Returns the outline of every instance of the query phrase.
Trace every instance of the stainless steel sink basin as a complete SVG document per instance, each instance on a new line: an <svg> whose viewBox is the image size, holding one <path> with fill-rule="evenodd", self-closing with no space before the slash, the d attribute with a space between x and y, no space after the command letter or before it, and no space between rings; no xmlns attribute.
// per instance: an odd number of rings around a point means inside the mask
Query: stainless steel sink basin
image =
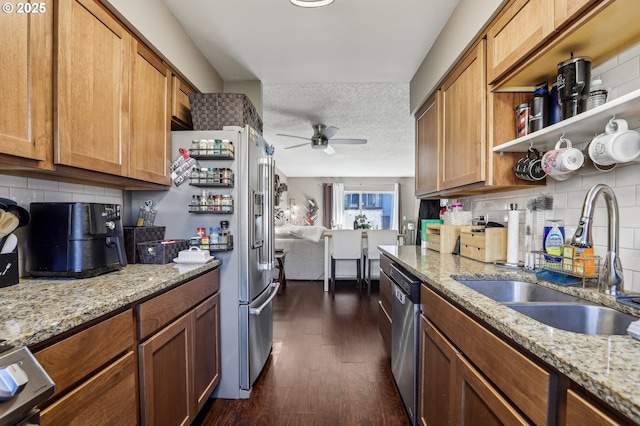
<svg viewBox="0 0 640 426"><path fill-rule="evenodd" d="M531 304L509 304L505 305L535 320L555 328L578 333L594 335L625 335L630 323L638 319L631 315L603 306L597 305L573 303L563 304L545 304L541 303Z"/></svg>
<svg viewBox="0 0 640 426"><path fill-rule="evenodd" d="M494 281L488 280L459 280L459 282L476 291L498 302L504 303L515 302L582 302L583 300L579 298L545 287L536 284L520 281L504 281L498 280Z"/></svg>

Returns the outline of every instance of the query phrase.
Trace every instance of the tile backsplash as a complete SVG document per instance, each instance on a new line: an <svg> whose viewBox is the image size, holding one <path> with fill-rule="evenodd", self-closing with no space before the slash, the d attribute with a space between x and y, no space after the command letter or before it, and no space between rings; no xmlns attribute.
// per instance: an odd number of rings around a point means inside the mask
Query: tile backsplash
<svg viewBox="0 0 640 426"><path fill-rule="evenodd" d="M9 198L28 210L31 202L90 202L118 204L123 205L124 194L122 190L89 185L85 185L8 175L0 175L0 198ZM25 228L20 228L15 232L19 241L18 252L20 271L20 275L24 277L27 235Z"/></svg>
<svg viewBox="0 0 640 426"><path fill-rule="evenodd" d="M628 291L640 292L640 162L617 167L606 173L599 172L588 175L576 175L564 181L557 181L551 178L546 178L546 186L509 192L469 197L461 199L466 210L472 209L474 216L487 213L490 220L506 223L508 205L515 202L522 212L520 216L521 228L520 249L522 261L524 252L525 214L528 202L542 194L547 194L553 197L553 208L538 215L547 219L563 219L566 231L575 230L579 220L585 196L588 190L597 183L604 183L613 188L618 202L620 222L620 259L624 270L625 288ZM592 69L592 78L601 77L603 84L609 91L608 97L609 101L628 93L640 89L640 43ZM604 256L607 250L608 232L607 211L603 200L599 199L594 213L593 232L596 256ZM543 224L538 223L535 241L536 248L541 249ZM589 141L576 141L582 148Z"/></svg>

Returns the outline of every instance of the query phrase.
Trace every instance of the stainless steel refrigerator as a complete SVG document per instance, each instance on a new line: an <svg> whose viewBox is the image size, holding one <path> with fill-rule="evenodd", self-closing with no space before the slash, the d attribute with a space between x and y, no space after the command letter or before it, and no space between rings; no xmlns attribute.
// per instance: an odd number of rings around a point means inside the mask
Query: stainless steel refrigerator
<svg viewBox="0 0 640 426"><path fill-rule="evenodd" d="M205 228L206 232L213 226L219 226L221 221L228 221L233 240L233 248L228 251L212 251L212 255L222 260L221 273L221 382L212 395L217 398L237 399L249 397L253 385L269 357L273 339L273 319L272 302L277 292L278 283L272 282L271 270L274 266L274 233L273 229L274 177L274 159L267 152L268 145L259 133L248 127L227 127L219 131L172 131L172 151L174 159L179 156L179 148L190 149L194 140L217 140L230 141L234 148L234 159L202 157L197 160L202 168L230 169L234 179L232 186L195 186L190 178L177 187L173 184L169 191L154 191L132 192L132 210L151 199L156 212L155 225L166 226L165 238L176 239L189 239L197 235L197 228ZM221 195L230 195L233 201L232 213L190 213L193 198L202 194L202 190Z"/></svg>

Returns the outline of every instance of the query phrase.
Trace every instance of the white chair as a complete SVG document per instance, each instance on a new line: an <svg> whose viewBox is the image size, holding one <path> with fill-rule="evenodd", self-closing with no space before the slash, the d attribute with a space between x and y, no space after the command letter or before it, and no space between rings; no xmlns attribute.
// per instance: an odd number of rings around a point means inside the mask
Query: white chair
<svg viewBox="0 0 640 426"><path fill-rule="evenodd" d="M362 238L362 230L332 230L330 239L331 245L331 284L332 290L335 294L336 265L336 261L342 261L347 260L356 261L356 277L358 288L360 291L361 278Z"/></svg>
<svg viewBox="0 0 640 426"><path fill-rule="evenodd" d="M371 284L371 280L372 264L380 259L380 253L377 247L380 245L397 245L398 241L397 231L393 230L367 230L367 247L363 249L364 266L367 277L367 284L368 294L370 294ZM379 277L379 274L373 277Z"/></svg>

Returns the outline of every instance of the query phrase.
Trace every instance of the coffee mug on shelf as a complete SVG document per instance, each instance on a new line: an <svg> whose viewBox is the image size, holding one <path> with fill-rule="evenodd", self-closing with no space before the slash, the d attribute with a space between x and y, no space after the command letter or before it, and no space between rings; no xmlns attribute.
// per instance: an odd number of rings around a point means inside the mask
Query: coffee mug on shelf
<svg viewBox="0 0 640 426"><path fill-rule="evenodd" d="M594 163L603 166L608 166L613 164L634 161L640 158L640 135L637 131L628 129L628 123L622 119L612 119L607 124L605 128L605 133L598 135L590 142L588 150L589 156Z"/></svg>
<svg viewBox="0 0 640 426"><path fill-rule="evenodd" d="M584 154L578 148L573 148L570 140L563 137L555 144L555 149L546 152L541 159L543 171L548 175L557 180L564 180L568 178L569 174L579 169L584 163ZM561 149L563 143L567 146Z"/></svg>
<svg viewBox="0 0 640 426"><path fill-rule="evenodd" d="M532 147L530 147L526 153L526 155L517 161L514 167L514 174L520 179L532 181L536 181L544 179L546 175L541 166L541 156L538 150Z"/></svg>

